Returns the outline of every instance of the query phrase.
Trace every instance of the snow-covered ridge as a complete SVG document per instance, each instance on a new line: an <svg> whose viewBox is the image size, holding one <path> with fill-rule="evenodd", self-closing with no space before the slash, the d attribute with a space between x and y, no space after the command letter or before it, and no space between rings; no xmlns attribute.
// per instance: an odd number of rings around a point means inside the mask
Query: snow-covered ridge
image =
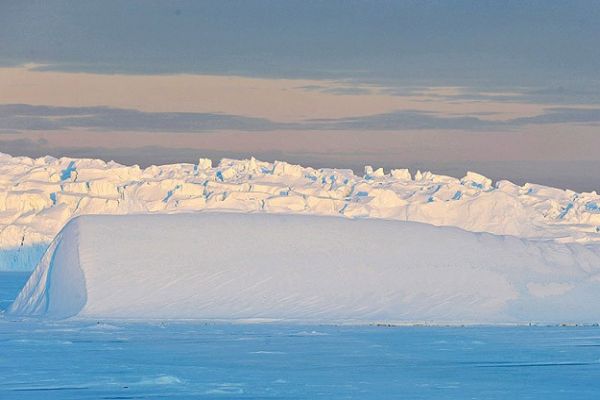
<svg viewBox="0 0 600 400"><path fill-rule="evenodd" d="M84 216L70 221L57 237L8 312L13 315L52 317L150 319L285 320L316 322L457 324L462 323L596 323L600 314L600 247L529 240L411 222L298 215L279 215L208 212L173 215Z"/></svg>
<svg viewBox="0 0 600 400"><path fill-rule="evenodd" d="M370 217L423 222L435 225L459 227L470 231L567 242L589 243L600 241L600 196L595 193L581 193L533 184L518 186L507 181L492 182L481 175L470 173L461 179L419 171L414 177L406 170L398 169L386 174L383 170L366 167L364 176L356 176L351 170L307 168L282 162L268 163L255 160L239 160L223 159L215 168L208 159L200 159L197 164L178 164L149 167L145 169L97 160L44 157L36 159L0 154L0 269L32 269L54 237L72 216L90 214L172 213L205 210L237 210L249 212L292 213Z"/></svg>

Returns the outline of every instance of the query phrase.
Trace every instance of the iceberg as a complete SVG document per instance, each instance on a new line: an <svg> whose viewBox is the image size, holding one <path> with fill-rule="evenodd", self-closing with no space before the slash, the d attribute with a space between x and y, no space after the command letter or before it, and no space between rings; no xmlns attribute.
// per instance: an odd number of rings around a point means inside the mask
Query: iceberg
<svg viewBox="0 0 600 400"><path fill-rule="evenodd" d="M461 228L470 231L514 236L536 240L587 244L600 243L600 196L595 192L581 193L529 183L521 186L505 181L496 182L475 172L469 172L461 179L420 171L413 175L407 169L394 169L387 173L381 168L366 166L364 176L356 176L352 170L323 168L317 169L278 161L270 163L251 158L247 160L222 159L215 167L210 159L200 158L195 165L183 163L142 168L98 160L44 157L36 159L0 154L0 270L32 270L39 260L40 252L46 249L58 233L72 217L91 214L181 213L234 210L247 212L288 213L393 219Z"/></svg>
<svg viewBox="0 0 600 400"><path fill-rule="evenodd" d="M600 250L597 246L534 240L467 231L453 227L437 227L421 223L382 219L280 214L204 212L185 214L95 215L81 216L70 220L53 241L27 283L7 312L10 316L60 318L150 320L185 319L239 321L271 321L335 323L457 324L596 323L600 315Z"/></svg>

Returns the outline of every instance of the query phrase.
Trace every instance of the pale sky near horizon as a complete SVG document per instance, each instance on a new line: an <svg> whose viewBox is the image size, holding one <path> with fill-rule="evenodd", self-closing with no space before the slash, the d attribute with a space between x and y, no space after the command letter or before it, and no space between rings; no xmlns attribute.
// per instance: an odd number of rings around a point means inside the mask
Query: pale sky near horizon
<svg viewBox="0 0 600 400"><path fill-rule="evenodd" d="M428 169L457 176L469 169L520 183L532 181L580 190L600 190L600 24L600 2L584 1L267 1L0 1L0 151L16 155L89 156L145 165L179 161L192 162L201 156L279 159L315 166L349 167L359 171L363 165Z"/></svg>

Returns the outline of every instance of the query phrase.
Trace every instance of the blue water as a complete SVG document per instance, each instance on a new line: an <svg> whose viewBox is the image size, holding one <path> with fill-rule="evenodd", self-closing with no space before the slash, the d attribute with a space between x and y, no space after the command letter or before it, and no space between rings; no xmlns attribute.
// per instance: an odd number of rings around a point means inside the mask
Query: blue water
<svg viewBox="0 0 600 400"><path fill-rule="evenodd" d="M600 399L600 327L475 327L453 328L414 327L353 327L262 324L240 325L189 323L129 323L105 321L71 322L13 321L0 317L0 399L205 399L528 399ZM4 308L28 276L18 273L0 273L0 296Z"/></svg>

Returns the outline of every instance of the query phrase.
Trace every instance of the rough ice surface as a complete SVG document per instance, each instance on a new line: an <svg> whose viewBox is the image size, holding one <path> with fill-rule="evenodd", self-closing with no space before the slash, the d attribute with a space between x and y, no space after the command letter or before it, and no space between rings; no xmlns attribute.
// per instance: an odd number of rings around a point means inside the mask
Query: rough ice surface
<svg viewBox="0 0 600 400"><path fill-rule="evenodd" d="M256 160L238 160L224 159L214 168L210 160L200 159L197 164L180 164L153 166L144 169L99 160L44 157L40 158L14 157L0 153L0 270L30 270L34 268L47 246L71 217L88 214L171 213L205 210L233 210L275 213L290 213L370 217L422 222L442 226L453 226L475 232L484 232L535 239L585 243L600 242L600 197L595 193L581 193L533 184L518 186L507 181L494 182L483 176L470 172L462 179L418 171L413 178L408 170L396 169L387 174L380 168L366 167L364 176L356 176L351 170L307 168L282 162L269 163Z"/></svg>
<svg viewBox="0 0 600 400"><path fill-rule="evenodd" d="M600 314L600 248L573 243L567 244L472 232L453 227L438 227L420 223L379 219L351 219L339 217L208 212L170 215L87 216L72 219L58 236L9 310L9 315L108 319L190 319L244 321L281 321L329 323L485 324L512 323L596 323Z"/></svg>

